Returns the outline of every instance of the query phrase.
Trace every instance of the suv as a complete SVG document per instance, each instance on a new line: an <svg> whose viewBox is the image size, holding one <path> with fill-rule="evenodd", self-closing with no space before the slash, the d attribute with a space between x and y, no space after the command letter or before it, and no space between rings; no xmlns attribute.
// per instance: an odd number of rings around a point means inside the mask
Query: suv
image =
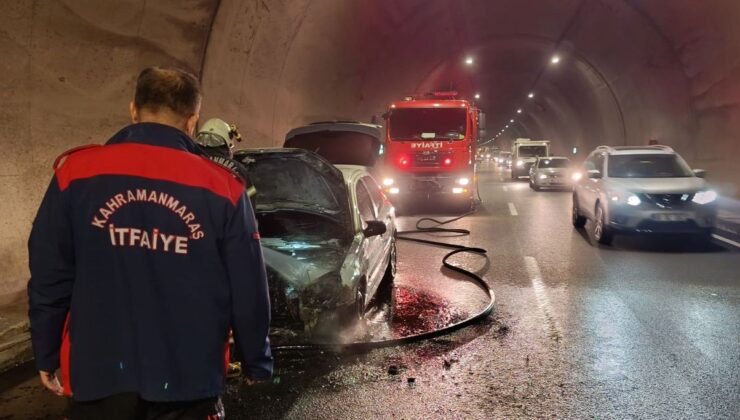
<svg viewBox="0 0 740 420"><path fill-rule="evenodd" d="M692 170L680 156L668 146L620 147L600 146L589 155L581 172L574 173L575 180L572 209L572 224L578 228L585 226L587 219L593 220L593 238L601 244L610 244L615 233L692 233L700 235L702 241L709 241L717 212L717 193L709 188L703 178L706 173L702 170Z"/></svg>

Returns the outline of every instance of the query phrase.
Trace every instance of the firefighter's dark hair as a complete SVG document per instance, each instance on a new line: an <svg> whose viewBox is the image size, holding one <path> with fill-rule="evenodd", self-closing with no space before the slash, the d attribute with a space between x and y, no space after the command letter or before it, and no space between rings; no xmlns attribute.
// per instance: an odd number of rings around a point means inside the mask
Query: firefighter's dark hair
<svg viewBox="0 0 740 420"><path fill-rule="evenodd" d="M143 70L139 75L137 80L134 101L135 106L139 109L146 109L152 112L157 112L162 108L166 108L183 117L189 117L195 114L200 104L201 98L200 86L196 77L190 73L182 70L171 68L150 67Z"/></svg>

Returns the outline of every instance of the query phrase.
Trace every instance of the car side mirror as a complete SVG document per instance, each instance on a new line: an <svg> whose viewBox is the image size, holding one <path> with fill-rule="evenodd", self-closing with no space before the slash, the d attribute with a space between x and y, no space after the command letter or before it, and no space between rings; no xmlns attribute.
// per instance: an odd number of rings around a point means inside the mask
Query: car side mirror
<svg viewBox="0 0 740 420"><path fill-rule="evenodd" d="M364 236L368 238L375 236L383 235L387 230L385 223L380 221L367 221L366 223L367 227L363 231Z"/></svg>
<svg viewBox="0 0 740 420"><path fill-rule="evenodd" d="M598 179L602 178L601 172L599 170L593 169L591 169L587 171L588 178L594 179Z"/></svg>
<svg viewBox="0 0 740 420"><path fill-rule="evenodd" d="M695 176L701 178L705 178L707 174L706 170L700 169L693 169L693 172Z"/></svg>

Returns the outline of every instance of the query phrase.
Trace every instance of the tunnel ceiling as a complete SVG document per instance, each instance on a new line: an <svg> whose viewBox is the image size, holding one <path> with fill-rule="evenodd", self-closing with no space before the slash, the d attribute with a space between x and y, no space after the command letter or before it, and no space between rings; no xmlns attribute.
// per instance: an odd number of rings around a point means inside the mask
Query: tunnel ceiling
<svg viewBox="0 0 740 420"><path fill-rule="evenodd" d="M739 155L740 109L740 2L735 0L448 0L120 0L22 0L2 3L4 23L0 30L0 45L4 53L0 83L0 138L6 151L0 159L0 206L7 240L0 247L0 269L8 280L0 283L0 296L21 289L27 275L24 246L33 214L50 175L50 162L63 150L85 143L100 143L127 122L126 110L137 71L148 65L176 65L200 74L204 90L203 117L218 116L237 123L247 137L243 146L279 145L289 128L312 121L340 118L367 120L382 113L389 102L408 94L453 87L467 97L481 93L480 106L487 112L490 138L512 117L517 122L495 143L503 147L515 136L552 139L556 152L564 153L577 145L582 155L598 144L644 144L651 139L676 147L693 165L709 169L710 179L726 194L736 195L740 178L733 157ZM547 63L554 52L563 59L556 67ZM474 57L473 66L463 64L467 55ZM533 101L525 97L529 91L536 92Z"/></svg>

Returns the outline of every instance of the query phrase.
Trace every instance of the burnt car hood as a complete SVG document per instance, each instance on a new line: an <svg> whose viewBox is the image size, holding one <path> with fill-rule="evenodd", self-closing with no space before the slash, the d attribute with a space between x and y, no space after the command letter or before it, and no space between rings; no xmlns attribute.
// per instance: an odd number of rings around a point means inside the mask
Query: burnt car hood
<svg viewBox="0 0 740 420"><path fill-rule="evenodd" d="M234 158L246 166L250 182L257 189L253 202L256 213L291 209L322 214L336 219L341 223L351 222L350 215L349 194L342 173L334 166L319 155L302 149L271 148L273 149L246 149L235 152Z"/></svg>
<svg viewBox="0 0 740 420"><path fill-rule="evenodd" d="M293 129L286 136L284 146L290 148L300 148L309 150L322 156L333 164L357 165L370 167L374 166L380 154L380 149L382 134L381 126L356 122L335 121L316 123Z"/></svg>

